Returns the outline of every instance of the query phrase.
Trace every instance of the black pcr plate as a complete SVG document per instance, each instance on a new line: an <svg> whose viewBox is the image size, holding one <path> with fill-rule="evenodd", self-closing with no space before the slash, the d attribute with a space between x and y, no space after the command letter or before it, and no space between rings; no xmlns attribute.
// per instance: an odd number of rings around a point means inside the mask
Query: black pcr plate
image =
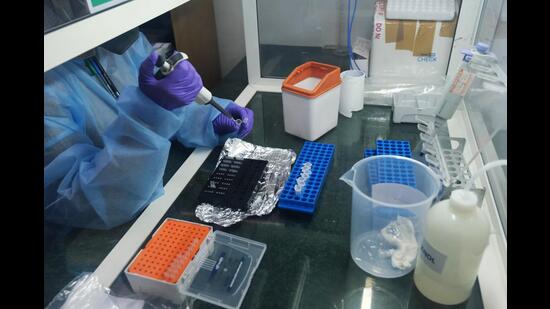
<svg viewBox="0 0 550 309"><path fill-rule="evenodd" d="M263 176L267 161L263 160L247 159L241 159L229 157L224 157L210 177L207 183L199 196L199 203L207 203L216 207L237 209L244 210L248 210L248 202L256 186Z"/></svg>

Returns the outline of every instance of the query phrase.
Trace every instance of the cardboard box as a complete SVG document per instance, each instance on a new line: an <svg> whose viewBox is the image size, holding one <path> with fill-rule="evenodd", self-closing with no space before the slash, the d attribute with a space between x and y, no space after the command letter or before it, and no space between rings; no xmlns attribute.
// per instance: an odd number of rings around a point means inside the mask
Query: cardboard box
<svg viewBox="0 0 550 309"><path fill-rule="evenodd" d="M431 78L435 79L446 75L447 68L456 26L456 15L453 21L425 21L403 20L390 20L385 18L385 0L380 0L375 3L374 26L372 46L370 54L369 77L395 78L421 77L425 80Z"/></svg>

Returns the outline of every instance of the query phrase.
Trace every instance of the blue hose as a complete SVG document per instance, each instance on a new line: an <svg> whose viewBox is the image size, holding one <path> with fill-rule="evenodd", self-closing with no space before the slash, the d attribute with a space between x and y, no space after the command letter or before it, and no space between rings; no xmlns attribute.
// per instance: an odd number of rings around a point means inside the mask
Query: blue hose
<svg viewBox="0 0 550 309"><path fill-rule="evenodd" d="M357 5L358 0L355 0L354 5L353 11L352 13L350 12L351 10L351 0L348 0L348 14L347 18L348 24L347 43L348 51L348 55L350 63L350 69L354 69L353 65L355 65L356 69L360 70L359 66L358 65L353 57L353 53L351 43L352 28L355 16ZM351 21L350 18L350 14L351 13L351 17Z"/></svg>

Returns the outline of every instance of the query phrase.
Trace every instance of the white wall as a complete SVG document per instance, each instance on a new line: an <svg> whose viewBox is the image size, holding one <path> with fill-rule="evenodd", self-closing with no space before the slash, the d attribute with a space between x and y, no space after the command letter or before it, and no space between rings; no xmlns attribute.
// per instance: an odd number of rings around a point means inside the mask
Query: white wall
<svg viewBox="0 0 550 309"><path fill-rule="evenodd" d="M214 11L215 15L220 64L223 77L232 70L245 56L245 47L243 27L242 7L241 0L214 0Z"/></svg>

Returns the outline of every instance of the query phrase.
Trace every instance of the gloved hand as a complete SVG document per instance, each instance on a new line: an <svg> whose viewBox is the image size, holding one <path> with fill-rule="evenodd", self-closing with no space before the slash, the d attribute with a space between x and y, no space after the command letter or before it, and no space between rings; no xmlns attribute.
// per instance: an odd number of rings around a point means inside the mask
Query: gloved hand
<svg viewBox="0 0 550 309"><path fill-rule="evenodd" d="M144 60L140 67L139 74L139 84L140 90L152 100L164 108L170 110L187 105L192 103L203 86L201 78L190 62L186 60L179 63L170 74L162 79L157 80L154 75L155 64L159 56L154 50L148 58Z"/></svg>
<svg viewBox="0 0 550 309"><path fill-rule="evenodd" d="M240 127L235 121L220 113L212 122L215 134L222 135L237 131L238 130L237 136L242 139L248 135L251 131L253 127L254 121L254 115L253 111L247 108L242 107L232 102L225 109L236 119L241 119L242 121Z"/></svg>

